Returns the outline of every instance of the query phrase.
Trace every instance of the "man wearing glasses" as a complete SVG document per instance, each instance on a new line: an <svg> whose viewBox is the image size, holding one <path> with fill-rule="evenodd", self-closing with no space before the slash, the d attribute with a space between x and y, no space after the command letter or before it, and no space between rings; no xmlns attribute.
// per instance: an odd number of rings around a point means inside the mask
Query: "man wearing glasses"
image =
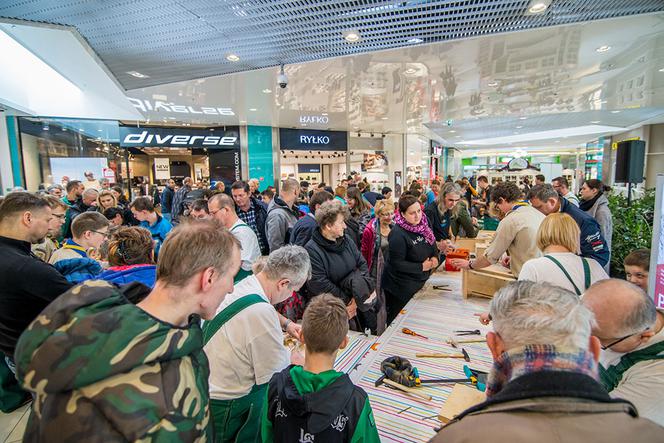
<svg viewBox="0 0 664 443"><path fill-rule="evenodd" d="M62 247L53 253L49 261L69 282L76 284L86 280L93 279L102 272L101 264L93 257L107 238L109 226L109 221L99 212L85 212L74 219L71 226L73 238L67 239Z"/></svg>
<svg viewBox="0 0 664 443"><path fill-rule="evenodd" d="M31 246L32 253L44 262L48 263L52 255L60 246L59 238L62 236L62 228L65 222L68 206L58 197L52 195L48 195L43 197L51 209L52 218L49 222L48 228L48 232L45 238Z"/></svg>
<svg viewBox="0 0 664 443"><path fill-rule="evenodd" d="M600 359L600 379L612 397L630 400L637 408L640 416L650 419L660 425L664 425L664 407L662 407L664 396L664 313L656 309L653 300L640 288L626 281L615 279L608 279L596 283L590 287L583 297L583 303L595 314L596 324L592 332L600 341L602 348Z"/></svg>

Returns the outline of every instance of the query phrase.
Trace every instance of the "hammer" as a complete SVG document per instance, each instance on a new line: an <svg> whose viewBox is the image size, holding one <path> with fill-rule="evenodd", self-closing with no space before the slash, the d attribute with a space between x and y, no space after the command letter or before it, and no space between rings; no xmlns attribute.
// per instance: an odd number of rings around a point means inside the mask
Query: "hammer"
<svg viewBox="0 0 664 443"><path fill-rule="evenodd" d="M457 349L459 344L476 343L481 343L486 342L486 338L469 339L461 340L456 340L453 338L449 338L446 342L452 346L453 347Z"/></svg>
<svg viewBox="0 0 664 443"><path fill-rule="evenodd" d="M416 354L416 357L421 358L463 358L466 362L470 362L470 357L466 350L462 348L461 350L462 354L452 354L430 353L420 353Z"/></svg>
<svg viewBox="0 0 664 443"><path fill-rule="evenodd" d="M375 387L379 387L380 385L385 384L406 393L407 394L424 400L431 401L432 397L422 393L417 390L417 389L405 386L399 383L393 381L387 378L383 374L375 383Z"/></svg>

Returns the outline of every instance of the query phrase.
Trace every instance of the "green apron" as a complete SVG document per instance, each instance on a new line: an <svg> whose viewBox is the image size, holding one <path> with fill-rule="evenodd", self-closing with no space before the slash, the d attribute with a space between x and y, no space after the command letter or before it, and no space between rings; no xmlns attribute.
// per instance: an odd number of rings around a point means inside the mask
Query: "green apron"
<svg viewBox="0 0 664 443"><path fill-rule="evenodd" d="M582 262L584 273L584 290L582 291L579 289L567 271L564 267L558 260L551 256L546 255L543 257L550 260L561 270L573 287L577 296L581 296L591 285L591 274L588 261L582 257Z"/></svg>
<svg viewBox="0 0 664 443"><path fill-rule="evenodd" d="M259 442L262 413L262 409L265 398L267 383L262 385L254 385L248 395L232 400L220 400L210 399L210 409L215 432L215 442L232 442L236 443L251 442ZM206 344L224 324L244 309L256 303L268 303L263 298L256 294L250 294L239 299L232 303L223 310L212 320L204 323L202 328L204 341Z"/></svg>
<svg viewBox="0 0 664 443"><path fill-rule="evenodd" d="M234 284L238 283L245 278L253 274L254 273L250 270L246 271L241 268L240 268L239 272L235 275L234 280ZM247 226L250 230L249 226L244 223L240 223L233 227L230 231L232 233L235 229L236 228L242 226Z"/></svg>
<svg viewBox="0 0 664 443"><path fill-rule="evenodd" d="M664 342L660 342L640 350L628 353L622 356L619 363L606 369L600 363L599 368L600 381L609 392L615 389L621 381L624 373L634 365L642 361L659 360L664 358Z"/></svg>

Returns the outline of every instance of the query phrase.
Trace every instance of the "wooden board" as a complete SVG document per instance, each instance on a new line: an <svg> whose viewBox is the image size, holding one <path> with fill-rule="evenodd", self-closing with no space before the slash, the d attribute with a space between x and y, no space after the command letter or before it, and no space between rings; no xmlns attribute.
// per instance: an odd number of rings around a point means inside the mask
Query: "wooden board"
<svg viewBox="0 0 664 443"><path fill-rule="evenodd" d="M440 411L438 417L441 422L448 423L465 410L482 402L485 401L486 397L485 393L478 390L474 387L466 384L455 384L452 391Z"/></svg>
<svg viewBox="0 0 664 443"><path fill-rule="evenodd" d="M512 274L505 268L499 265L495 265L479 270L462 270L462 292L464 299L472 295L492 298L496 291L510 283L516 280Z"/></svg>

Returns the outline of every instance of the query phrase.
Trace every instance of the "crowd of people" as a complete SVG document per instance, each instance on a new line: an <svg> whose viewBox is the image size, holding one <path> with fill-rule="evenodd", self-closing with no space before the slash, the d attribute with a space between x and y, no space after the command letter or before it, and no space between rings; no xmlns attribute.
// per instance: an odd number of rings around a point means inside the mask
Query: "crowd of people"
<svg viewBox="0 0 664 443"><path fill-rule="evenodd" d="M16 191L0 202L0 347L6 362L5 380L20 384L33 404L25 441L40 441L57 434L63 441L93 434L100 441L151 440L276 441L379 441L367 394L332 367L337 350L346 346L348 329L380 335L454 250L457 238L475 238L483 227L498 224L494 237L484 254L471 259L447 259L454 268L474 270L501 264L519 280L498 292L480 321L495 327L486 340L496 363L489 379L489 401L468 411L440 432L435 441L461 441L466 435L495 436L494 415L506 441L521 427L540 428L549 411L568 413L579 422L556 419L562 436L587 423L613 439L632 429L646 441L664 426L664 316L646 294L650 251L636 250L624 259L627 282L608 278L612 223L606 195L610 189L597 180L585 181L577 198L563 176L546 183L539 175L533 186L502 181L491 186L487 177L411 184L396 200L390 187L375 191L359 174L353 174L333 188L324 183L314 187L290 178L261 192L258 179L201 188L190 177L129 201L123 189L86 173L86 180L46 187L42 195ZM533 413L522 423L517 420L520 401L534 397ZM306 346L284 347L284 333ZM553 392L565 403L542 400Z"/></svg>

